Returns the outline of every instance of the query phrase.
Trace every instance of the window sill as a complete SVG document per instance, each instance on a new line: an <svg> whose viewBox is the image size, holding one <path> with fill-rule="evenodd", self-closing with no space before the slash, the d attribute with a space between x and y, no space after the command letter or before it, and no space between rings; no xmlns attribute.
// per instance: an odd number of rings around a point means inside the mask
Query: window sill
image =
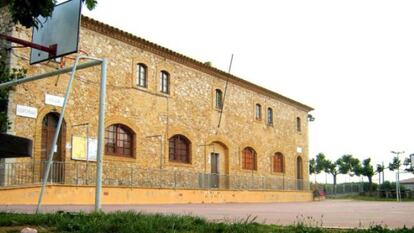
<svg viewBox="0 0 414 233"><path fill-rule="evenodd" d="M148 87L136 85L135 88L140 90L147 91L148 91Z"/></svg>
<svg viewBox="0 0 414 233"><path fill-rule="evenodd" d="M123 156L111 155L105 154L104 157L104 159L111 161L127 161L136 160L136 158L134 157Z"/></svg>
<svg viewBox="0 0 414 233"><path fill-rule="evenodd" d="M214 110L221 113L223 110L224 109L215 107Z"/></svg>
<svg viewBox="0 0 414 233"><path fill-rule="evenodd" d="M167 93L159 91L158 94L160 95L168 98L171 97L171 93Z"/></svg>
<svg viewBox="0 0 414 233"><path fill-rule="evenodd" d="M241 168L241 172L250 174L253 173L258 173L258 172L257 168L256 170L252 170Z"/></svg>
<svg viewBox="0 0 414 233"><path fill-rule="evenodd" d="M169 166L176 167L192 167L192 163L184 163L178 162L168 161L167 165Z"/></svg>

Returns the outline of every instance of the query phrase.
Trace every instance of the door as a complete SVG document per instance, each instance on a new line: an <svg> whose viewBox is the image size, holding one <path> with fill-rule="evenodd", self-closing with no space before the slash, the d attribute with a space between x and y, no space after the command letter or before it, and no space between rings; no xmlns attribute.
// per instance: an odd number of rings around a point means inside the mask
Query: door
<svg viewBox="0 0 414 233"><path fill-rule="evenodd" d="M299 190L303 190L304 185L303 184L303 168L302 159L301 157L297 157L297 189Z"/></svg>
<svg viewBox="0 0 414 233"><path fill-rule="evenodd" d="M210 184L210 188L219 188L219 154L217 153L211 153L211 175Z"/></svg>
<svg viewBox="0 0 414 233"><path fill-rule="evenodd" d="M43 119L42 125L41 154L41 159L40 180L44 179L43 178L47 163L49 153L52 147L52 143L54 135L55 134L59 118L59 113L48 113ZM56 183L64 183L64 169L65 147L65 138L66 126L64 121L63 121L61 130L58 139L57 143L57 147L53 155L53 163L50 170L49 177L48 181Z"/></svg>

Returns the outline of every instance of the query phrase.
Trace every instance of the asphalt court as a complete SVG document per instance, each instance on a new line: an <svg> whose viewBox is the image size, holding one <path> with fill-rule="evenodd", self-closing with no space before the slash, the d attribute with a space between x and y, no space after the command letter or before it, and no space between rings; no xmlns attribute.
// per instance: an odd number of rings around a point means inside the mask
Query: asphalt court
<svg viewBox="0 0 414 233"><path fill-rule="evenodd" d="M410 227L414 227L414 202L388 202L366 201L340 200L322 200L324 201L285 203L244 203L214 204L178 204L156 205L104 205L102 208L105 212L133 210L138 212L172 214L200 216L213 221L239 221L255 217L257 222L262 223L284 225L289 225L299 222L303 222L310 225L328 227L343 227L347 228L362 227L368 227L372 225L381 225L393 228L399 228L405 226ZM93 211L94 206L80 205L67 205L63 206L55 205L48 205L43 207L43 211L48 212L53 212L58 210L69 211L81 211L88 212ZM33 213L36 207L32 205L0 205L0 211L22 212L27 213Z"/></svg>

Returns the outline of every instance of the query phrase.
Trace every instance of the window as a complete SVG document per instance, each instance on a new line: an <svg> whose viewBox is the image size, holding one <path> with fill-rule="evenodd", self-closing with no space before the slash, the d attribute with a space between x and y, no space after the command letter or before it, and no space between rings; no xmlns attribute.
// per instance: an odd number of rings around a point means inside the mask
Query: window
<svg viewBox="0 0 414 233"><path fill-rule="evenodd" d="M141 87L147 87L147 66L141 63L140 63L138 64L137 65L137 85Z"/></svg>
<svg viewBox="0 0 414 233"><path fill-rule="evenodd" d="M257 120L261 120L262 116L262 111L261 106L260 104L256 104L255 115L255 119Z"/></svg>
<svg viewBox="0 0 414 233"><path fill-rule="evenodd" d="M221 90L220 89L216 89L215 98L216 96L215 101L215 107L218 109L222 109L223 105L223 94Z"/></svg>
<svg viewBox="0 0 414 233"><path fill-rule="evenodd" d="M248 170L257 170L257 161L256 157L257 157L256 151L252 148L251 147L247 147L243 150L242 155L242 168Z"/></svg>
<svg viewBox="0 0 414 233"><path fill-rule="evenodd" d="M302 118L298 117L296 119L296 126L297 132L301 132L301 119Z"/></svg>
<svg viewBox="0 0 414 233"><path fill-rule="evenodd" d="M189 139L182 135L175 135L169 139L169 161L183 163L190 163L191 161L190 155L191 147L191 143Z"/></svg>
<svg viewBox="0 0 414 233"><path fill-rule="evenodd" d="M169 73L165 71L161 71L160 76L160 91L163 93L169 94L170 90L169 87L170 81L170 77Z"/></svg>
<svg viewBox="0 0 414 233"><path fill-rule="evenodd" d="M133 131L126 126L121 124L115 124L106 128L105 137L105 153L109 155L121 156L132 157L133 155L133 140L134 136Z"/></svg>
<svg viewBox="0 0 414 233"><path fill-rule="evenodd" d="M272 108L268 108L267 113L267 124L269 125L273 125L273 112Z"/></svg>
<svg viewBox="0 0 414 233"><path fill-rule="evenodd" d="M284 172L284 157L282 153L278 152L273 156L273 172L277 172L282 173Z"/></svg>

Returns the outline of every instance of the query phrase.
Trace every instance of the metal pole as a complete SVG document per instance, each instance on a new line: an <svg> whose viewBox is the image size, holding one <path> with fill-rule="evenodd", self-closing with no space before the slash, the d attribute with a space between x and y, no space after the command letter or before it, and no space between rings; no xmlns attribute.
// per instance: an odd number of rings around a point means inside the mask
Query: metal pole
<svg viewBox="0 0 414 233"><path fill-rule="evenodd" d="M56 44L50 45L49 47L27 41L17 38L3 34L0 34L0 39L2 39L15 43L20 44L26 47L30 47L39 50L49 53L49 58L52 57L56 56L57 48L58 45Z"/></svg>
<svg viewBox="0 0 414 233"><path fill-rule="evenodd" d="M399 168L397 171L397 200L398 202L401 201L401 194L400 190L399 175Z"/></svg>
<svg viewBox="0 0 414 233"><path fill-rule="evenodd" d="M85 178L86 176L85 184L88 184L88 168L89 162L88 164L89 160L89 123L87 123L86 136L86 171Z"/></svg>
<svg viewBox="0 0 414 233"><path fill-rule="evenodd" d="M227 91L229 79L227 77L225 85L224 94L222 100L222 104L220 113L219 122L217 127L220 128L222 116L224 109L224 102L226 98ZM232 54L230 63L229 67L228 72L230 75L233 59L233 54Z"/></svg>
<svg viewBox="0 0 414 233"><path fill-rule="evenodd" d="M62 74L67 73L73 70L74 66L70 67L56 70L41 74L29 77L27 77L7 82L3 83L0 84L0 89L6 88L9 87L28 82L46 78ZM100 60L94 60L77 65L76 70L79 70L95 66L100 64L103 62Z"/></svg>
<svg viewBox="0 0 414 233"><path fill-rule="evenodd" d="M80 58L80 56L78 55L72 68L72 73L67 85L66 92L58 123L54 136L51 149L48 155L48 159L46 168L42 182L42 185L39 197L37 206L36 213L39 213L41 206L45 188L47 183L54 153L56 149L58 137L60 132L62 123L63 123L63 119L64 115L71 89L74 77L75 77L76 68Z"/></svg>
<svg viewBox="0 0 414 233"><path fill-rule="evenodd" d="M100 85L99 108L99 116L98 129L97 162L96 182L95 203L95 211L100 211L101 207L101 202L102 180L102 174L103 166L102 162L103 158L104 138L104 133L105 111L105 104L106 90L107 68L107 58L103 58L101 65L101 80Z"/></svg>
<svg viewBox="0 0 414 233"><path fill-rule="evenodd" d="M396 177L396 198L399 203L401 196L400 192L399 175L399 167L397 168ZM399 159L399 155L405 153L405 151L398 151L400 152L391 151L391 153L396 154L398 161Z"/></svg>

